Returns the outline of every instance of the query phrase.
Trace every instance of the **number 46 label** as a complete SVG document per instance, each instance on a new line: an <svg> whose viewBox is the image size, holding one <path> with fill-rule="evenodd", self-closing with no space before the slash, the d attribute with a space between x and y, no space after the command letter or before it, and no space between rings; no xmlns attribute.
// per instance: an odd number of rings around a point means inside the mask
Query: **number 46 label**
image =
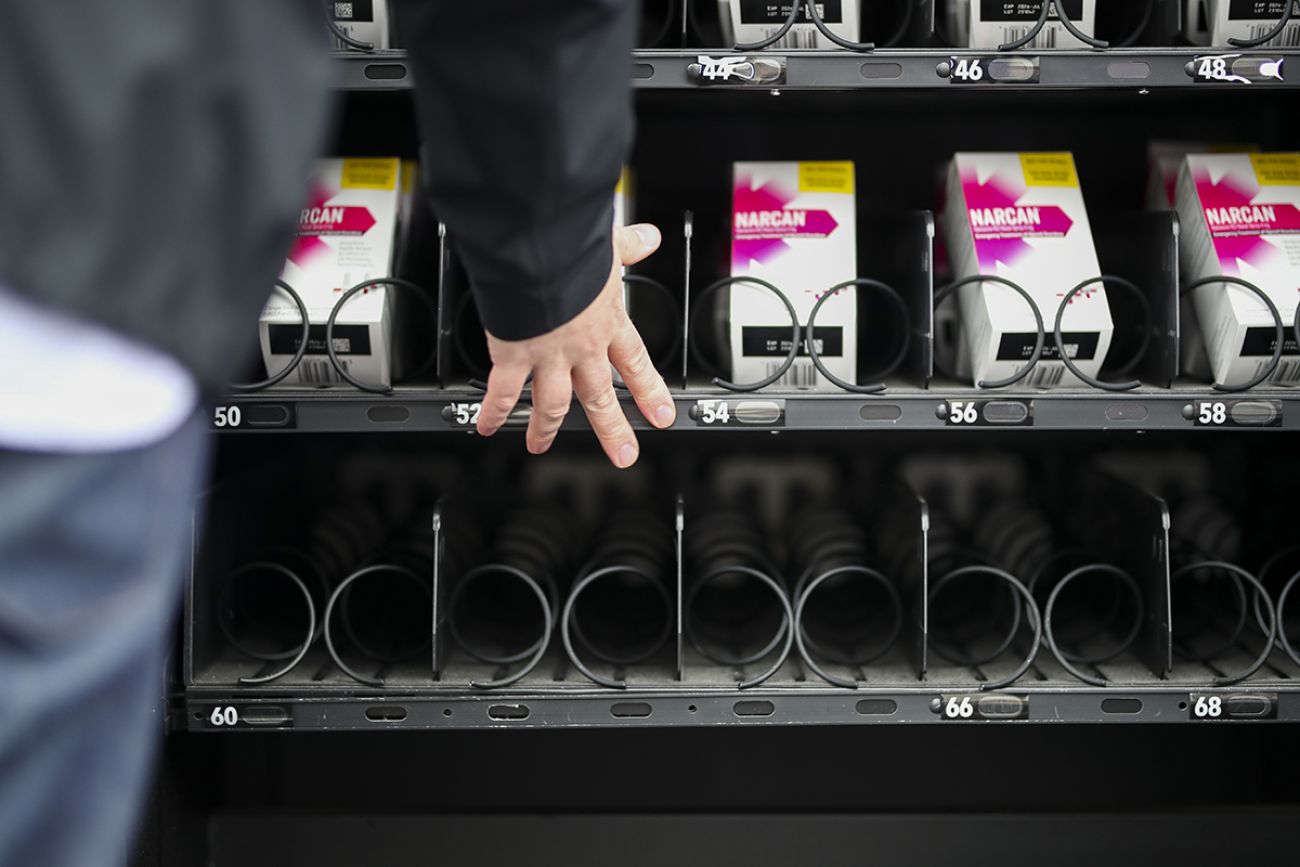
<svg viewBox="0 0 1300 867"><path fill-rule="evenodd" d="M951 76L954 81L963 82L981 82L985 77L986 71L980 58L958 58L954 57L951 64Z"/></svg>

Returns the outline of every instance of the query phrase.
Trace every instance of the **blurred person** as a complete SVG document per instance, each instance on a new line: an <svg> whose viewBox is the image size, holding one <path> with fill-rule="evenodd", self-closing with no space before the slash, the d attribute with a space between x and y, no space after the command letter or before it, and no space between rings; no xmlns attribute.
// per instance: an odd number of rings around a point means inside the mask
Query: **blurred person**
<svg viewBox="0 0 1300 867"><path fill-rule="evenodd" d="M191 505L207 471L209 403L252 356L258 314L290 245L312 161L322 152L329 112L326 4L312 0L41 0L2 4L7 46L0 53L0 463L0 865L102 865L123 863L162 729L163 658L178 607ZM450 2L403 0L395 9L413 66L428 193L466 266L488 336L493 365L478 428L486 436L500 429L531 373L534 407L525 442L534 454L548 450L576 392L609 459L622 468L637 461L638 443L612 391L611 362L653 426L672 424L674 406L623 306L620 269L654 252L660 239L654 226L612 228L612 193L630 142L632 123L627 77L638 5L630 0Z"/></svg>

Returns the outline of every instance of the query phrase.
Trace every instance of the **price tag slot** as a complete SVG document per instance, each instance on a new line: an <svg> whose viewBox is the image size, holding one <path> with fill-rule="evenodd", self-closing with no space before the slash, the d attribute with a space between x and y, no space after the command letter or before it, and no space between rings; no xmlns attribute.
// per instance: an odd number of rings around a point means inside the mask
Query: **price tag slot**
<svg viewBox="0 0 1300 867"><path fill-rule="evenodd" d="M719 56L699 55L695 62L688 65L686 72L688 80L695 84L703 86L717 85L769 87L786 84L786 58L781 56L736 55L730 56Z"/></svg>
<svg viewBox="0 0 1300 867"><path fill-rule="evenodd" d="M1183 415L1197 427L1221 428L1244 427L1281 427L1283 420L1283 403L1279 400L1240 399L1236 400L1208 400L1196 401L1183 407Z"/></svg>
<svg viewBox="0 0 1300 867"><path fill-rule="evenodd" d="M784 427L786 422L785 399L700 399L689 410L689 418L701 427Z"/></svg>
<svg viewBox="0 0 1300 867"><path fill-rule="evenodd" d="M1029 719L1029 700L1027 696L994 693L974 695L945 695L931 701L931 709L938 713L942 720L953 721L970 721L974 720L987 721L1024 720Z"/></svg>
<svg viewBox="0 0 1300 867"><path fill-rule="evenodd" d="M296 416L291 404L280 404L252 402L243 404L235 403L225 403L214 406L210 420L211 428L218 431L227 431L257 429L292 429L296 427Z"/></svg>
<svg viewBox="0 0 1300 867"><path fill-rule="evenodd" d="M281 707L253 705L243 707L227 704L218 704L210 706L204 706L194 711L195 720L206 730L218 731L240 728L292 728L292 718L288 711Z"/></svg>
<svg viewBox="0 0 1300 867"><path fill-rule="evenodd" d="M441 413L443 420L454 427L472 429L476 426L482 409L482 402L453 402L444 407Z"/></svg>
<svg viewBox="0 0 1300 867"><path fill-rule="evenodd" d="M1277 719L1277 694L1201 693L1193 693L1188 697L1187 706L1189 719L1195 721L1214 721L1234 719L1247 720Z"/></svg>
<svg viewBox="0 0 1300 867"><path fill-rule="evenodd" d="M1273 82L1285 82L1285 57L1235 53L1219 55L1202 55L1195 58L1186 65L1185 72L1197 83L1239 84L1244 85Z"/></svg>
<svg viewBox="0 0 1300 867"><path fill-rule="evenodd" d="M937 67L936 71L939 77L948 79L949 83L956 85L996 85L1000 84L1021 85L1039 83L1041 75L1040 57L1035 56L1005 55L986 56L952 56Z"/></svg>
<svg viewBox="0 0 1300 867"><path fill-rule="evenodd" d="M1032 426L1034 422L1034 401L1004 400L994 400L952 400L943 402L936 407L936 416L942 419L947 427L1021 427Z"/></svg>

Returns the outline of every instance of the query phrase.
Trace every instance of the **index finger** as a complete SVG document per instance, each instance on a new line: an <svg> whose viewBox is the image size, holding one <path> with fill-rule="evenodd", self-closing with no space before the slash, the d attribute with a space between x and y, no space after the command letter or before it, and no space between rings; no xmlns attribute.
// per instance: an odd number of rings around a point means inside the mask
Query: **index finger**
<svg viewBox="0 0 1300 867"><path fill-rule="evenodd" d="M494 365L489 372L487 387L477 425L478 434L491 437L502 426L517 403L529 373L528 368L517 365Z"/></svg>

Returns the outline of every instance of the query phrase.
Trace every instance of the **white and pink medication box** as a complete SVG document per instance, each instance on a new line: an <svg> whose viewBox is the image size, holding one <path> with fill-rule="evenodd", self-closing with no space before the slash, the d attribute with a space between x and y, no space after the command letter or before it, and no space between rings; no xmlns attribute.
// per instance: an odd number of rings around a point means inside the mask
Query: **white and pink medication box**
<svg viewBox="0 0 1300 867"><path fill-rule="evenodd" d="M1260 288L1275 303L1285 325L1287 355L1297 354L1291 330L1300 291L1300 153L1190 154L1183 163L1177 193L1177 209L1181 224L1180 261L1184 285L1208 277L1228 275L1246 280ZM1276 348L1276 325L1265 303L1247 289L1223 284L1210 284L1194 291L1193 299L1215 382L1240 383L1260 374ZM1271 380L1276 383L1300 382L1300 361L1284 360Z"/></svg>
<svg viewBox="0 0 1300 867"><path fill-rule="evenodd" d="M1251 51L1273 48L1300 48L1300 4L1293 0L1205 0L1206 19L1208 20L1210 44L1217 46L1228 46L1230 38L1249 41L1262 38L1273 30L1285 10L1285 2L1294 2L1292 18L1278 35ZM1277 77L1281 80L1282 71L1280 62L1276 68Z"/></svg>
<svg viewBox="0 0 1300 867"><path fill-rule="evenodd" d="M1004 44L1010 44L1026 36L1035 25L1041 14L1044 0L948 0L956 8L955 13L949 15L949 21L956 24L952 32L965 35L965 47L987 49L995 49ZM1084 47L1083 43L1071 34L1061 23L1055 9L1051 9L1043 27L1023 49L1028 50ZM1079 30L1088 35L1095 34L1096 0L1058 0L1058 5Z"/></svg>
<svg viewBox="0 0 1300 867"><path fill-rule="evenodd" d="M297 291L307 306L311 325L307 355L283 385L307 386L337 383L340 379L326 356L325 330L332 309L346 290L367 280L393 276L399 222L401 162L398 158L350 158L319 160L310 182L308 202L301 211L297 235L280 277ZM357 294L343 307L336 321L333 336L335 352L349 373L361 381L381 386L392 384L392 289L378 285ZM275 291L261 314L260 337L263 357L270 374L283 369L296 353L302 333L298 308L284 292Z"/></svg>
<svg viewBox="0 0 1300 867"><path fill-rule="evenodd" d="M775 34L789 18L794 0L719 0L719 18L722 24L724 41L734 44L748 44L762 41ZM854 42L859 40L859 0L816 0L815 6L819 16L828 29L843 39ZM801 49L836 49L836 45L818 30L804 7L789 32L770 47L774 50Z"/></svg>
<svg viewBox="0 0 1300 867"><path fill-rule="evenodd" d="M956 153L950 166L944 223L954 280L985 273L1002 277L1023 287L1040 309L1047 337L1038 366L1021 383L1034 388L1079 382L1059 360L1052 332L1056 312L1065 295L1078 284L1101 274L1074 160L1070 152L1045 153ZM965 340L975 381L998 381L1018 372L1031 357L1038 332L1033 313L1022 297L1006 285L988 282L968 284L958 291ZM1078 292L1065 312L1062 329L1066 353L1083 373L1096 377L1111 344L1113 326L1104 286L1097 284Z"/></svg>
<svg viewBox="0 0 1300 867"><path fill-rule="evenodd" d="M758 277L775 285L791 300L802 326L820 296L833 286L857 278L855 171L853 162L741 162L734 164L731 256L733 277ZM737 283L730 288L730 344L734 382L753 382L770 376L790 352L790 315L780 300L761 287ZM857 352L857 301L855 291L847 288L827 301L818 313L816 334L818 354L832 374L852 383L856 378ZM836 388L818 374L811 360L802 355L777 384L781 386Z"/></svg>

